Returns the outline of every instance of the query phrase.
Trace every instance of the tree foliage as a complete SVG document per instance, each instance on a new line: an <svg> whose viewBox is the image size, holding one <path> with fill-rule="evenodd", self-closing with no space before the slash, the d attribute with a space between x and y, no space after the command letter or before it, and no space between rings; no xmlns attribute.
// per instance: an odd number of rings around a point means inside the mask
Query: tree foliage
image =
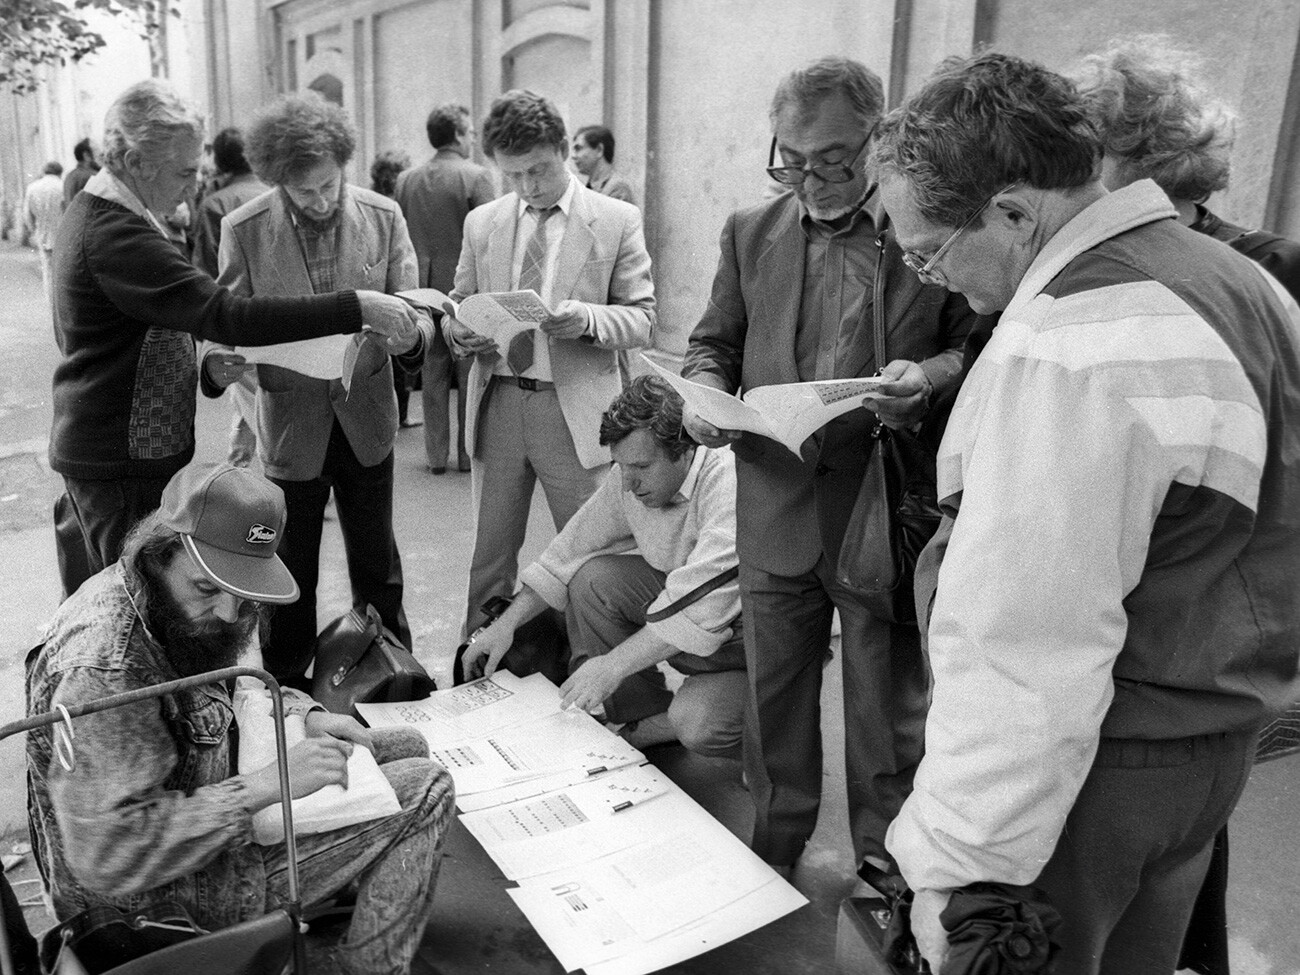
<svg viewBox="0 0 1300 975"><path fill-rule="evenodd" d="M102 35L88 27L85 21L86 14L96 9L112 16L124 15L133 18L143 35L152 41L163 31L171 0L0 0L0 84L20 93L32 91L39 85L41 66L79 60L103 47L106 42ZM179 11L169 10L175 16Z"/></svg>

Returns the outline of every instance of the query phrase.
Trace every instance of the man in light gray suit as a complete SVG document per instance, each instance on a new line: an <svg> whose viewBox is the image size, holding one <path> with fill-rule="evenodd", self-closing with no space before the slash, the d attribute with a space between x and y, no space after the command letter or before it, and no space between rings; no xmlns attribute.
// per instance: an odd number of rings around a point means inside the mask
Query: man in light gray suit
<svg viewBox="0 0 1300 975"><path fill-rule="evenodd" d="M610 462L609 449L598 445L600 417L627 377L626 350L649 345L656 314L653 285L640 214L634 206L585 189L564 165L569 147L563 119L549 99L516 89L495 100L484 126L483 143L512 193L469 213L452 297L458 301L474 293L535 289L553 314L504 350L452 318L443 323L449 344L461 354L474 354L467 407L466 441L473 458L472 488L477 520L467 605L467 630L476 627L484 600L512 594L535 481L540 480L558 531L603 481Z"/></svg>
<svg viewBox="0 0 1300 975"><path fill-rule="evenodd" d="M427 119L426 134L436 154L421 166L403 172L397 179L394 197L402 209L417 256L419 287L450 293L462 244L465 219L470 210L494 200L496 193L489 171L468 159L474 135L468 108L450 103L433 109ZM460 470L469 471L470 462L465 440L469 361L455 362L441 335L437 333L426 352L422 371L425 448L431 473L443 474L449 461L449 393L454 373L458 379L458 440L456 454Z"/></svg>

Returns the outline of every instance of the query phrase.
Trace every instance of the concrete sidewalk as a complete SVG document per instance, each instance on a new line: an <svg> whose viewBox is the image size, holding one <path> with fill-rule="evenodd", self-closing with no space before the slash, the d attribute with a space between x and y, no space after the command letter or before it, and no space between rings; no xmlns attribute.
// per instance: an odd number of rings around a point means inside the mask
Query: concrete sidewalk
<svg viewBox="0 0 1300 975"><path fill-rule="evenodd" d="M59 595L49 511L61 485L43 461L50 422L49 382L57 356L34 253L0 241L0 455L0 572L6 606L0 637L0 719L23 714L23 656L39 640L39 627L57 606ZM1230 900L1234 975L1300 975L1300 760L1292 758L1256 768L1232 824L1232 881ZM417 427L400 431L396 457L395 519L406 579L406 606L420 660L435 673L446 671L459 634L472 536L468 474L432 476L424 468L422 429ZM793 879L811 905L755 934L672 970L697 975L831 973L837 903L852 887L842 768L842 717L837 664L830 665L823 695L826 799L817 833ZM458 828L451 838L437 896L438 911L421 952L422 971L444 975L558 973L562 970L504 892L505 882L473 839ZM752 811L735 763L705 759L671 748L657 750L653 760L739 836L747 838ZM0 851L25 837L24 782L20 742L0 744ZM350 596L337 522L326 524L319 602L322 623L347 610ZM226 402L199 403L199 459L217 460L223 457L230 410ZM554 533L540 497L534 505L525 559L535 554ZM27 912L33 928L48 926L39 909ZM15 878L35 877L30 856ZM418 418L419 396L412 397L412 417Z"/></svg>

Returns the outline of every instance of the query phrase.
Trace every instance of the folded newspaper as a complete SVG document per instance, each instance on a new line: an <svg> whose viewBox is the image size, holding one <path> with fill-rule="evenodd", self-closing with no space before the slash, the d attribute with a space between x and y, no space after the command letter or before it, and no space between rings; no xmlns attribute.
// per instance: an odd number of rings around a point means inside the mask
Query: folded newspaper
<svg viewBox="0 0 1300 975"><path fill-rule="evenodd" d="M680 394L696 415L721 430L740 430L754 433L781 443L797 457L802 457L800 447L807 438L834 418L861 406L864 399L877 395L881 384L888 381L880 377L866 377L761 386L747 391L740 397L684 378L659 365L643 354L642 358Z"/></svg>

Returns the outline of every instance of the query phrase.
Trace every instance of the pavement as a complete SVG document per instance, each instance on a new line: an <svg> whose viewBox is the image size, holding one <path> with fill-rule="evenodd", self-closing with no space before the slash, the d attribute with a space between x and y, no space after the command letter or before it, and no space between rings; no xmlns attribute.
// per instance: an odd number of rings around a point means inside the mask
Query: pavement
<svg viewBox="0 0 1300 975"><path fill-rule="evenodd" d="M4 626L0 628L0 721L23 715L23 657L58 604L59 590L50 513L62 484L45 462L50 421L50 377L58 358L35 253L0 240L0 590L5 596ZM1229 902L1233 975L1300 975L1300 759L1291 758L1256 768L1232 822L1232 874ZM834 971L837 904L854 886L845 811L839 667L828 666L822 701L825 739L824 800L819 827L792 880L811 903L780 921L669 971L697 975L828 975ZM395 468L395 520L406 580L405 602L419 659L436 677L446 674L458 638L472 538L469 475L454 472L434 477L425 468L422 429L414 426L399 432ZM487 972L556 975L563 971L503 891L507 884L474 839L457 825L450 836L438 887L436 911L414 971L450 975ZM735 762L703 758L673 747L653 750L652 760L741 838L747 838L753 814ZM20 740L0 744L0 853L25 840L25 791ZM347 610L350 596L337 522L326 524L319 601L322 623ZM229 406L201 399L197 421L199 460L219 460L224 456ZM522 559L533 557L554 533L538 492ZM39 907L26 912L34 931L50 924ZM30 857L9 876L21 880L36 877ZM412 397L412 418L419 419L419 394ZM20 897L33 894L34 884L19 888Z"/></svg>

